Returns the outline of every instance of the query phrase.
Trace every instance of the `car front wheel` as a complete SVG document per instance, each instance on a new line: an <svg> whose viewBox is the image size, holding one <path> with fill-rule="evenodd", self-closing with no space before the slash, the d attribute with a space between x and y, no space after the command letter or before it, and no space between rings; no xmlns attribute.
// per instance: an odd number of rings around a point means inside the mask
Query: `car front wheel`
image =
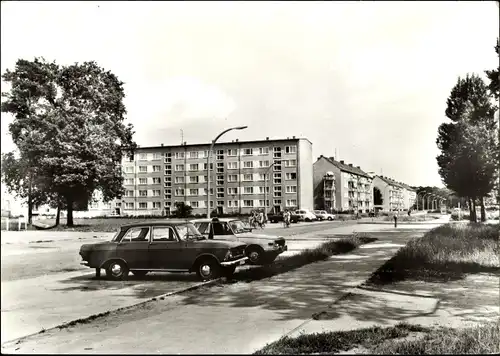
<svg viewBox="0 0 500 356"><path fill-rule="evenodd" d="M219 265L216 260L209 258L211 259L204 259L202 260L198 263L196 271L198 276L202 281L206 281L218 278L220 269Z"/></svg>
<svg viewBox="0 0 500 356"><path fill-rule="evenodd" d="M129 274L129 270L127 266L123 261L117 260L115 261L111 261L108 265L106 269L106 276L111 279L114 280L121 280L125 279L128 275Z"/></svg>
<svg viewBox="0 0 500 356"><path fill-rule="evenodd" d="M255 265L257 264L261 264L262 262L263 256L263 252L262 248L255 246L247 249L246 254L247 255L250 262L250 263Z"/></svg>

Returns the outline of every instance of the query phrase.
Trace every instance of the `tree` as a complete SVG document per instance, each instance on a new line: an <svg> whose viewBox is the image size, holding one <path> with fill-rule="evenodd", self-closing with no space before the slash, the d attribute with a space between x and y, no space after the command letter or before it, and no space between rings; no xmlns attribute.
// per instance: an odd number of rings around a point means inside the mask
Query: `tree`
<svg viewBox="0 0 500 356"><path fill-rule="evenodd" d="M192 207L186 204L184 203L186 202L177 202L174 204L176 209L174 212L174 215L178 218L186 218L190 216L192 212Z"/></svg>
<svg viewBox="0 0 500 356"><path fill-rule="evenodd" d="M437 146L442 152L437 158L440 174L446 186L461 196L468 197L471 221L477 221L475 208L478 198L482 206L482 219L485 219L483 197L491 191L495 176L495 169L490 169L498 163L498 138L496 134L497 126L494 116L496 108L491 102L486 86L482 79L474 74L463 79L459 78L448 99L445 114L453 122L441 124L438 130Z"/></svg>
<svg viewBox="0 0 500 356"><path fill-rule="evenodd" d="M485 72L487 76L490 81L488 88L493 96L498 100L500 97L500 64L496 69L490 70L485 71ZM494 48L496 53L500 58L500 41L498 37L497 39L497 43L495 47Z"/></svg>
<svg viewBox="0 0 500 356"><path fill-rule="evenodd" d="M374 187L373 191L374 201L374 205L382 205L383 203L383 197L381 192L379 188L378 187Z"/></svg>
<svg viewBox="0 0 500 356"><path fill-rule="evenodd" d="M124 95L123 84L114 74L101 68L94 62L64 66L48 63L42 58L37 58L33 61L18 60L14 72L8 71L3 75L3 79L11 84L11 91L2 94L7 100L2 103L2 111L14 114L15 118L9 129L15 143L22 155L30 159L30 166L37 165L40 175L50 178L50 188L59 201L65 204L67 211L67 226L73 226L73 211L76 205L86 205L95 190L101 190L105 202L122 195L123 179L121 169L122 157L124 153L132 154L136 146L132 139L133 126L124 124L126 111L123 102Z"/></svg>

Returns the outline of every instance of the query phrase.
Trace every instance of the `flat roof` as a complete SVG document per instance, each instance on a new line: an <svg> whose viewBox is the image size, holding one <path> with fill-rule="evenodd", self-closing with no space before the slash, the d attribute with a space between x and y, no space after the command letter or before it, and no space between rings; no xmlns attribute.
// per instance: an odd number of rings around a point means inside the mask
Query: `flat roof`
<svg viewBox="0 0 500 356"><path fill-rule="evenodd" d="M307 140L312 146L312 142L307 138L293 137L290 138L268 139L259 140L239 141L234 140L232 141L219 141L214 145L235 144L249 144L260 143L271 142L290 141ZM189 144L181 145L171 145L149 146L138 146L135 150L148 149L154 149L177 148L186 147L203 146L207 146L212 143L208 142L206 143Z"/></svg>

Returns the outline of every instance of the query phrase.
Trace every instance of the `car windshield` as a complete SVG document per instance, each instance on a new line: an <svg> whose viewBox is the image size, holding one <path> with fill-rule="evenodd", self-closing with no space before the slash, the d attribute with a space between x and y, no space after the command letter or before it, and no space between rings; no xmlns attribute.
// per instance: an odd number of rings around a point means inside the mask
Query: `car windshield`
<svg viewBox="0 0 500 356"><path fill-rule="evenodd" d="M206 238L197 230L197 228L191 223L188 223L184 224L176 225L175 227L179 236L181 240L186 241L190 239L202 240Z"/></svg>
<svg viewBox="0 0 500 356"><path fill-rule="evenodd" d="M242 221L238 220L231 220L229 224L234 234L244 233L249 231L250 229L249 227L245 226L245 225Z"/></svg>
<svg viewBox="0 0 500 356"><path fill-rule="evenodd" d="M112 239L111 238L111 242L118 242L118 237L120 234L121 229L118 229L115 233Z"/></svg>

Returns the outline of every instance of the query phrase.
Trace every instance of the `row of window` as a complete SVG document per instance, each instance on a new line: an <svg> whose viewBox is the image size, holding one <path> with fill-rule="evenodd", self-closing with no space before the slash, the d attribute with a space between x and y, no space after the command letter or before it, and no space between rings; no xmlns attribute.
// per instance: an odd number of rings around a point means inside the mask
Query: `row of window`
<svg viewBox="0 0 500 356"><path fill-rule="evenodd" d="M141 202L137 203L137 209L161 209L161 204L160 200L155 202ZM241 200L241 207L265 207L263 198L262 200ZM193 208L206 208L206 202L202 201L188 201L185 203ZM236 200L227 201L227 208L236 208L240 207L240 201ZM297 207L297 199L286 199L285 203L287 207ZM126 210L127 209L135 209L136 205L134 202L126 202L124 206ZM273 199L273 205L278 206L282 205L282 199ZM165 202L165 208L173 207L172 206L171 202ZM217 201L217 206L224 206L224 201ZM270 201L268 199L266 206L269 206ZM214 204L212 200L210 204L212 208Z"/></svg>
<svg viewBox="0 0 500 356"><path fill-rule="evenodd" d="M200 196L207 195L207 188L198 188L190 189L178 188L174 190L175 196ZM262 186L258 187L245 187L241 190L241 194L265 194L265 190L269 194L270 188L265 189ZM155 197L161 195L161 190L138 190L138 197L146 197L151 196ZM297 193L297 186L293 185L285 186L285 193L290 194ZM236 195L240 192L237 186L233 188L227 188L227 195ZM282 186L274 186L273 189L274 196L281 196L282 190ZM125 190L125 197L134 197L134 190ZM217 188L217 194L224 194L225 192L224 188ZM165 189L165 195L168 196L172 194L172 189ZM211 189L211 194L213 194L213 189Z"/></svg>
<svg viewBox="0 0 500 356"><path fill-rule="evenodd" d="M227 182L233 183L241 181L246 182L260 181L264 181L266 176L263 172L259 174L241 174L243 175L231 174L227 175ZM193 184L200 183L205 183L207 180L207 176L178 176L173 178L176 184L193 183ZM138 178L138 185L157 184L161 184L161 177L155 177L149 178L143 177L145 178ZM281 184L282 173L273 173L273 183L277 184ZM297 180L296 172L285 173L285 180ZM124 185L134 185L134 178L124 178ZM224 182L224 177L217 176L215 180ZM170 177L168 179L164 179L166 183L172 181Z"/></svg>

